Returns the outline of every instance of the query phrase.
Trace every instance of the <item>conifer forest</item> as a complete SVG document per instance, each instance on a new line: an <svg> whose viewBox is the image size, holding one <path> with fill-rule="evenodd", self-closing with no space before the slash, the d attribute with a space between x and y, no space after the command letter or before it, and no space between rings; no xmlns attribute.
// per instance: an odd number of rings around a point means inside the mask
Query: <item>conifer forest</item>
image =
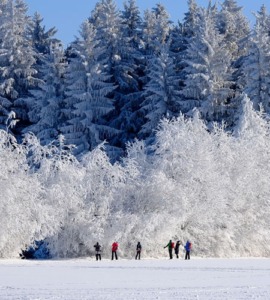
<svg viewBox="0 0 270 300"><path fill-rule="evenodd" d="M22 251L34 247L36 257L79 257L89 255L94 252L93 246L98 240L109 254L111 242L118 240L122 256L131 257L134 251L130 244L141 240L147 257L161 257L164 252L163 246L169 239L192 240L194 256L205 257L270 257L270 16L265 5L255 14L256 22L251 26L236 0L224 0L218 4L211 2L205 7L200 7L195 0L188 0L188 9L183 19L175 23L171 21L165 6L159 4L141 13L134 0L127 0L122 11L118 8L113 0L99 0L87 19L82 21L77 37L66 47L55 36L57 28L45 28L42 16L37 13L30 17L24 0L0 0L0 248L0 258L18 257Z"/></svg>

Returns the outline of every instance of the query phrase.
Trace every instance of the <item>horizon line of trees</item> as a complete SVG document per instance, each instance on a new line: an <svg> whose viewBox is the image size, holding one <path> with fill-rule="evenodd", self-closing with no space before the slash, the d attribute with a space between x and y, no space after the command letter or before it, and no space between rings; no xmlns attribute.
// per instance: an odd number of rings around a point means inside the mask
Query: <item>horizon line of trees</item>
<svg viewBox="0 0 270 300"><path fill-rule="evenodd" d="M65 137L67 144L75 145L74 152L78 156L92 150L106 139L108 144L107 148L111 158L118 158L124 154L127 143L139 139L152 143L159 123L163 118L173 119L181 113L188 117L192 116L192 111L196 108L211 129L212 122L225 123L228 129L233 129L242 112L241 99L243 91L249 96L256 110L263 109L267 115L270 111L270 17L264 5L256 15L256 25L251 29L236 0L224 0L219 7L210 1L208 7L204 8L198 6L195 0L188 0L188 10L182 22L175 24L171 22L163 4L157 4L154 8L146 10L142 16L134 0L129 0L125 3L123 11L118 10L114 0L99 0L88 18L82 23L78 37L64 50L60 41L54 38L56 28L45 30L42 17L37 13L32 17L27 16L27 7L23 0L1 0L0 5L0 127L11 132L20 140L25 133L32 132L38 137L43 145L49 144L61 134ZM11 111L16 116L12 121L13 129L7 121Z"/></svg>

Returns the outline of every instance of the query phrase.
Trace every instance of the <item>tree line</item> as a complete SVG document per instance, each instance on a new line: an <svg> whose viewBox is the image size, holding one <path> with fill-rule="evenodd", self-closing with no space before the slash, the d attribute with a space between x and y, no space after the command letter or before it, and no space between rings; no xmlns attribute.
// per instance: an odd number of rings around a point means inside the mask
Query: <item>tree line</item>
<svg viewBox="0 0 270 300"><path fill-rule="evenodd" d="M127 154L121 162L112 163L102 144L78 160L67 147L61 137L52 144L42 146L34 134L26 134L20 143L12 135L0 129L0 258L17 257L31 245L40 247L34 252L36 257L47 257L48 253L53 257L75 257L93 255L93 244L100 240L103 246L105 256L110 257L110 246L115 240L122 244L118 254L123 257L134 257L134 243L140 241L144 248L144 257L161 257L165 255L163 247L170 237L173 240L192 241L195 256L204 257L269 257L270 251L269 216L270 182L270 122L265 119L263 113L254 111L250 100L246 96L243 100L243 112L233 133L224 130L224 126L214 123L211 132L205 122L199 118L199 112L195 112L193 118L187 118L183 115L173 120L163 119L156 133L156 139L151 145L139 140L127 145Z"/></svg>
<svg viewBox="0 0 270 300"><path fill-rule="evenodd" d="M68 143L76 146L73 150L76 155L82 155L92 150L105 140L107 141L107 150L111 158L120 158L125 152L127 143L139 139L151 144L155 139L158 125L163 118L173 119L181 113L188 117L192 116L192 112L196 108L211 129L213 122L224 123L230 131L234 128L242 112L241 100L243 92L249 96L256 110L263 109L268 115L270 95L270 18L264 5L256 15L256 23L252 29L235 0L224 0L219 6L210 2L206 8L198 6L195 0L188 0L188 9L183 20L173 25L164 6L159 4L141 14L134 0L127 0L121 12L116 6L114 0L99 0L89 17L81 25L78 36L65 50L61 42L55 38L56 28L46 30L41 16L37 13L31 18L27 13L27 7L23 0L1 0L0 7L0 119L1 128L10 130L20 140L25 133L32 132L38 137L43 145L51 144L61 133ZM14 112L13 123L17 125L12 128L8 122L10 112Z"/></svg>

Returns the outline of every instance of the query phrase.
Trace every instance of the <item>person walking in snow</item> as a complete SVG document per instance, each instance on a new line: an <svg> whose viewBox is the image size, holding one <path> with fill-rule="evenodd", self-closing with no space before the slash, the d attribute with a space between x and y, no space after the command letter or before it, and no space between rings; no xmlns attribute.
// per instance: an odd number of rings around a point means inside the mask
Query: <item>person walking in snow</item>
<svg viewBox="0 0 270 300"><path fill-rule="evenodd" d="M185 258L185 260L190 259L190 252L192 248L192 243L188 240L187 239L186 245L184 247L186 251Z"/></svg>
<svg viewBox="0 0 270 300"><path fill-rule="evenodd" d="M141 242L138 242L136 248L136 253L137 251L135 259L137 260L138 258L140 261L140 258L142 247L140 243Z"/></svg>
<svg viewBox="0 0 270 300"><path fill-rule="evenodd" d="M173 257L172 252L174 248L174 244L171 239L168 244L164 247L164 250L167 246L168 248L169 254L169 258L172 259Z"/></svg>
<svg viewBox="0 0 270 300"><path fill-rule="evenodd" d="M179 256L179 248L181 244L182 243L178 240L176 243L175 248L175 254L178 260Z"/></svg>
<svg viewBox="0 0 270 300"><path fill-rule="evenodd" d="M118 248L118 244L119 243L115 242L112 244L112 261L114 258L114 256L117 261L118 259L117 252Z"/></svg>
<svg viewBox="0 0 270 300"><path fill-rule="evenodd" d="M101 245L97 242L94 246L96 253L96 259L98 262L98 259L101 260Z"/></svg>

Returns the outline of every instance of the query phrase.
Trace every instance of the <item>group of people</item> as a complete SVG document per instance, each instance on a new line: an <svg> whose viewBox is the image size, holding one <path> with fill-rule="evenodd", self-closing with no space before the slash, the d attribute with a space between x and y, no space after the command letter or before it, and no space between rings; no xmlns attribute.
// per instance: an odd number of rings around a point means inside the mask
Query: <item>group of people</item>
<svg viewBox="0 0 270 300"><path fill-rule="evenodd" d="M117 242L113 242L112 247L111 245L112 255L111 259L114 260L114 259L118 260L117 252L118 248L119 247ZM101 260L101 245L97 242L94 246L96 254L96 260ZM142 247L140 242L138 242L136 248L136 254L135 258L136 260L139 259L140 261L141 255Z"/></svg>
<svg viewBox="0 0 270 300"><path fill-rule="evenodd" d="M168 244L164 247L164 249L168 247L169 254L169 258L172 259L173 257L173 249L175 252L176 258L179 258L179 249L181 244L182 244L180 240L179 239L176 243L176 245L171 239ZM192 243L188 240L185 245L184 247L185 249L185 260L190 259L190 254L192 247Z"/></svg>
<svg viewBox="0 0 270 300"><path fill-rule="evenodd" d="M182 244L180 240L177 241L176 244L170 240L169 243L163 248L168 248L169 254L169 258L172 259L173 257L173 250L174 250L176 257L179 258L179 249L181 244ZM112 247L111 245L112 255L111 259L114 260L114 259L118 260L117 252L119 247L117 242L113 242ZM190 254L192 247L192 243L188 240L185 245L184 247L186 252L185 256L185 260L190 259ZM97 242L94 246L96 254L96 260L101 260L101 245ZM141 256L142 246L140 242L138 242L136 248L136 254L135 258L136 260L140 260Z"/></svg>

